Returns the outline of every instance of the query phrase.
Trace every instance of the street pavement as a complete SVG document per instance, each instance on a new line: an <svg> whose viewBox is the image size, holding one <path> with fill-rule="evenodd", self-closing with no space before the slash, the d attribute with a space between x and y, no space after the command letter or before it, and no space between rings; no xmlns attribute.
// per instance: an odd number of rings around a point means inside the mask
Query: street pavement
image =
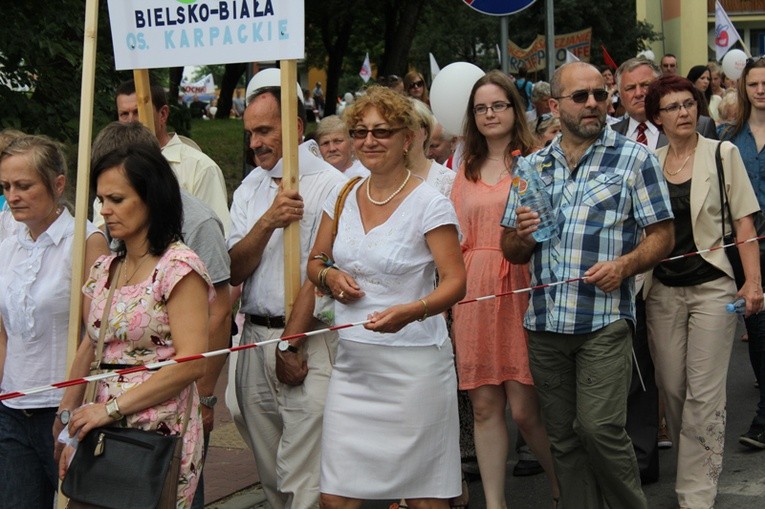
<svg viewBox="0 0 765 509"><path fill-rule="evenodd" d="M754 377L749 362L747 344L739 339L744 330L740 327L736 334L728 376L728 395L727 428L723 466L715 509L765 508L765 451L751 451L738 443L738 436L747 430L753 416L758 399L758 392L754 386ZM216 446L213 440L205 475L209 483L217 484L215 489L208 488L206 499L208 509L270 509L257 482L257 477L251 455L239 438L238 448ZM511 447L506 488L509 509L550 509L552 502L550 491L544 475L517 478L510 475L516 459ZM643 487L651 509L672 509L677 507L674 491L674 480L676 468L675 458L676 448L660 451L661 474L659 482ZM470 507L474 509L485 507L480 479L469 483ZM236 433L229 415L227 423L224 406L219 404L216 419L223 423L221 435ZM392 501L365 502L364 509L387 509ZM512 422L509 426L512 438L516 434ZM233 438L229 445L238 443Z"/></svg>

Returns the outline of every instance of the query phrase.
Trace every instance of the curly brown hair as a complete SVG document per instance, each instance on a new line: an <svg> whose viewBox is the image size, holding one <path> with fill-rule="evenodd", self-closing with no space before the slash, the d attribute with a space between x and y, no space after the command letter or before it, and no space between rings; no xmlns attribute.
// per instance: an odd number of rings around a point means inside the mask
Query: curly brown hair
<svg viewBox="0 0 765 509"><path fill-rule="evenodd" d="M368 88L365 94L360 97L351 105L343 111L343 119L348 127L352 128L363 119L364 115L369 108L375 108L384 119L393 127L403 127L410 131L414 134L415 130L419 128L419 121L408 98L386 87L376 85Z"/></svg>

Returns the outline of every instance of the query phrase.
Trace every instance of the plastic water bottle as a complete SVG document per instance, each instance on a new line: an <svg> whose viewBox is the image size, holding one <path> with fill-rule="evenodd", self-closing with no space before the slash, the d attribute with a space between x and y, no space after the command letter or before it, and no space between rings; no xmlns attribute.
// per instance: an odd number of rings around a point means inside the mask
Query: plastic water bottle
<svg viewBox="0 0 765 509"><path fill-rule="evenodd" d="M545 192L543 183L536 169L531 166L526 159L522 158L520 150L514 150L512 154L514 162L514 175L513 184L517 189L521 205L528 207L539 215L540 222L536 231L532 233L532 237L539 243L557 236L558 231L554 212L552 208L549 195Z"/></svg>
<svg viewBox="0 0 765 509"><path fill-rule="evenodd" d="M729 313L744 314L746 310L746 304L745 299L739 298L733 302L726 304L726 311Z"/></svg>

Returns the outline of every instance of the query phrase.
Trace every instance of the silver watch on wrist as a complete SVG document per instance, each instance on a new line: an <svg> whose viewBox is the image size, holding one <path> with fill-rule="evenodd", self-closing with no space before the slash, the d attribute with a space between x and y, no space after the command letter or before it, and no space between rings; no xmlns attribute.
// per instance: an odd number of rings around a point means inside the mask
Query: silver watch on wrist
<svg viewBox="0 0 765 509"><path fill-rule="evenodd" d="M67 409L62 409L64 410L59 411L56 415L61 423L61 424L66 425L69 423L71 416L71 411Z"/></svg>
<svg viewBox="0 0 765 509"><path fill-rule="evenodd" d="M297 353L299 351L298 348L290 344L289 341L283 340L278 343L278 349L283 352L287 352L288 351L293 353Z"/></svg>
<svg viewBox="0 0 765 509"><path fill-rule="evenodd" d="M213 408L216 404L218 399L216 395L212 395L208 396L200 396L199 398L200 404L201 404L209 408Z"/></svg>

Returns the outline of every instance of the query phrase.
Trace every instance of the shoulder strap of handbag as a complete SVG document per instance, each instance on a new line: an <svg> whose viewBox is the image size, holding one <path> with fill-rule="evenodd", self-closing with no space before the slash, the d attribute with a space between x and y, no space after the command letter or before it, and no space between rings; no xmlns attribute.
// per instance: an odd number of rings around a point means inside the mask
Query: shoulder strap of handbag
<svg viewBox="0 0 765 509"><path fill-rule="evenodd" d="M339 223L339 219L347 197L356 183L363 178L361 176L357 176L350 179L343 187L338 195L334 210L334 215L332 233L332 238L333 244L338 231Z"/></svg>
<svg viewBox="0 0 765 509"><path fill-rule="evenodd" d="M736 234L729 203L727 196L725 179L721 154L721 146L722 142L718 142L715 153L715 157L718 179L721 208L721 215L722 219L721 223L722 227L722 238L726 237L725 236L726 212L727 211L732 233L735 237Z"/></svg>
<svg viewBox="0 0 765 509"><path fill-rule="evenodd" d="M187 401L187 405L184 418L184 422L181 430L180 435L181 436L185 435L190 419L192 409L193 395L192 391L195 390L195 385L193 382L189 387L189 389Z"/></svg>
<svg viewBox="0 0 765 509"><path fill-rule="evenodd" d="M105 302L100 324L98 341L96 345L95 358L90 367L91 372L100 369L100 365L102 360L104 343L106 330L108 327L108 320L111 306L113 299L113 295L117 285L117 274L116 272L110 283L110 287ZM87 396L85 403L92 403L95 397L95 391L90 391Z"/></svg>

